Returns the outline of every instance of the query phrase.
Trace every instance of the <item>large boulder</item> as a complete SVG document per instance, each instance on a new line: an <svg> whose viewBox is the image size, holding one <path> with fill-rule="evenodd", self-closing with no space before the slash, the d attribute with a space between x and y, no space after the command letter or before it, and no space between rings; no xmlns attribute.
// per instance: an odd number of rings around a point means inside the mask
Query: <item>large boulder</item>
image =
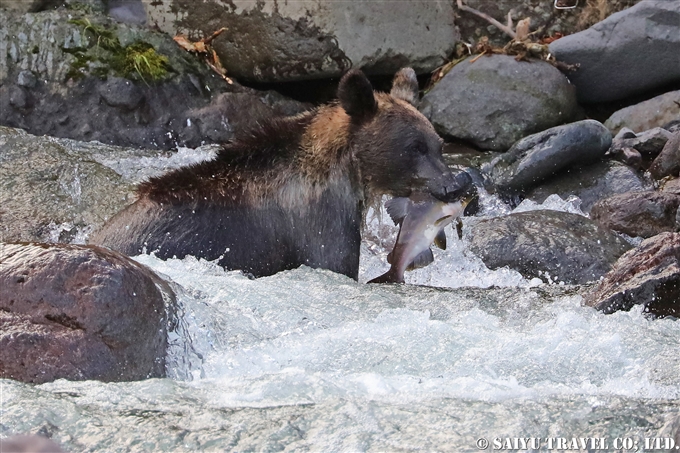
<svg viewBox="0 0 680 453"><path fill-rule="evenodd" d="M411 66L419 73L428 72L443 64L455 47L458 35L454 22L454 10L451 2L435 2L416 0L386 4L379 2L283 2L275 0L265 0L256 2L209 0L200 2L144 0L149 21L171 35L182 33L196 39L209 36L222 27L228 28L213 44L229 74L240 79L263 82L286 81L339 76L350 67L361 68L368 74L392 75L403 66Z"/></svg>
<svg viewBox="0 0 680 453"><path fill-rule="evenodd" d="M641 132L658 127L662 127L680 118L680 90L665 93L650 99L614 112L603 124L614 134L616 134L624 127L628 128L635 132Z"/></svg>
<svg viewBox="0 0 680 453"><path fill-rule="evenodd" d="M644 241L636 248L627 252L616 262L613 268L585 299L585 304L596 308L608 314L621 310L629 310L635 305L643 304L645 312L659 317L668 316L680 317L680 233L663 233Z"/></svg>
<svg viewBox="0 0 680 453"><path fill-rule="evenodd" d="M0 49L8 50L0 53L0 124L25 129L30 133L144 148L171 149L180 146L194 147L233 137L234 130L251 127L264 118L274 115L296 114L310 107L272 92L259 92L233 82L229 84L195 56L183 50L167 35L144 27L117 23L101 14L85 14L81 10L60 9L24 15L0 10ZM197 113L208 123L221 125L222 133L205 135L202 126L193 121ZM153 66L135 65L135 61L149 61Z"/></svg>
<svg viewBox="0 0 680 453"><path fill-rule="evenodd" d="M173 294L169 287L149 269L118 253L94 246L52 245L34 243L4 244L0 245L0 377L35 383L47 382L57 379L82 380L125 381L164 376L167 341L167 309L172 310Z"/></svg>
<svg viewBox="0 0 680 453"><path fill-rule="evenodd" d="M528 278L536 277L569 283L580 284L596 280L609 271L613 263L625 252L629 249L630 245L612 233L600 227L589 219L579 215L556 211L539 210L511 214L506 216L483 220L471 226L469 233L471 240L470 249L480 257L489 268L494 269L506 266L518 271Z"/></svg>
<svg viewBox="0 0 680 453"><path fill-rule="evenodd" d="M612 140L611 133L599 122L592 120L585 120L552 128L525 138L516 143L509 151L500 156L490 163L492 179L498 188L503 191L516 192L521 192L538 184L549 177L558 173L576 164L585 165L596 162L601 159L610 147Z"/></svg>
<svg viewBox="0 0 680 453"><path fill-rule="evenodd" d="M634 237L641 237L648 238L664 232L671 232L679 229L678 218L678 209L680 205L680 195L668 192L645 191L616 195L599 201L591 209L591 218L603 227Z"/></svg>
<svg viewBox="0 0 680 453"><path fill-rule="evenodd" d="M94 153L117 154L119 159L125 157L126 153L119 149L103 145L89 145L70 142L66 140L32 136L20 130L0 127L0 241L42 241L58 240L69 242L78 234L85 234L93 227L97 227L134 200L134 187L131 181L127 181L113 170L96 161ZM59 237L58 226L64 224L63 237ZM146 152L149 157L154 154Z"/></svg>
<svg viewBox="0 0 680 453"><path fill-rule="evenodd" d="M564 37L551 43L549 49L556 59L565 63L580 65L578 70L569 73L568 77L576 87L578 100L583 103L608 102L639 94L680 80L680 65L677 60L680 53L680 1L649 0L641 2L630 8L612 15L587 30Z"/></svg>
<svg viewBox="0 0 680 453"><path fill-rule="evenodd" d="M582 203L580 207L584 213L589 213L593 205L600 200L614 195L632 192L648 190L651 186L651 182L647 180L632 168L616 161L607 159L588 165L568 169L526 192L524 197L541 204L546 198L553 194L558 194L563 200L575 195L579 197Z"/></svg>
<svg viewBox="0 0 680 453"><path fill-rule="evenodd" d="M544 61L521 62L510 56L502 55L494 55L480 58L472 64L467 60L456 65L423 97L420 108L424 115L429 118L439 133L446 137L468 141L483 150L505 151L523 137L575 119L577 108L573 87L559 70Z"/></svg>

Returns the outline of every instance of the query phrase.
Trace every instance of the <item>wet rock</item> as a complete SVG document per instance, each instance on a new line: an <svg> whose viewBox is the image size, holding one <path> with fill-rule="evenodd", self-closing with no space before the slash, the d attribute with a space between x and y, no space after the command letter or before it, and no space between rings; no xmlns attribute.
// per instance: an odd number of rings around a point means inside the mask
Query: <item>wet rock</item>
<svg viewBox="0 0 680 453"><path fill-rule="evenodd" d="M210 0L202 2L163 2L144 0L149 22L156 24L168 34L186 33L196 38L209 36L224 24L229 27L213 44L229 74L238 79L264 82L287 81L338 76L351 67L361 68L368 74L392 75L403 66L411 66L419 73L428 72L443 64L454 49L458 35L454 22L454 10L451 2L431 2L420 0L406 3L393 1L388 8L380 2L279 2L275 0L225 3L219 0Z"/></svg>
<svg viewBox="0 0 680 453"><path fill-rule="evenodd" d="M522 137L574 119L578 111L573 89L564 75L551 65L542 61L518 62L511 56L493 55L481 58L474 62L464 61L458 64L423 97L420 109L431 121L439 133L447 137L467 141L484 150L505 151Z"/></svg>
<svg viewBox="0 0 680 453"><path fill-rule="evenodd" d="M631 246L617 236L599 226L585 217L564 212L540 210L510 214L506 216L484 220L471 226L470 232L471 242L471 250L480 257L489 268L494 269L507 266L518 271L528 278L541 277L568 283L580 284L596 280L610 270L612 264Z"/></svg>
<svg viewBox="0 0 680 453"><path fill-rule="evenodd" d="M574 195L581 199L581 210L585 213L589 213L593 205L600 200L618 194L647 190L651 187L651 183L629 166L612 160L603 160L590 165L579 167L574 167L562 172L526 193L525 197L538 203L542 203L550 194L558 194L563 200Z"/></svg>
<svg viewBox="0 0 680 453"><path fill-rule="evenodd" d="M626 98L680 80L680 68L677 57L680 52L680 3L674 1L651 0L641 2L630 8L612 15L587 30L556 40L549 47L551 53L560 61L570 64L580 64L578 70L569 73L568 77L576 87L579 102L586 103L607 102Z"/></svg>
<svg viewBox="0 0 680 453"><path fill-rule="evenodd" d="M665 93L643 102L622 109L615 112L603 123L615 134L622 128L629 128L637 132L641 132L658 127L662 127L674 120L680 118L680 90Z"/></svg>
<svg viewBox="0 0 680 453"><path fill-rule="evenodd" d="M36 435L18 435L3 439L0 439L0 450L4 453L66 453L57 444L48 438Z"/></svg>
<svg viewBox="0 0 680 453"><path fill-rule="evenodd" d="M680 317L680 233L663 233L642 242L639 247L629 251L620 258L604 279L585 299L585 304L594 307L608 314L621 310L630 310L634 305L643 304L645 312L660 317L669 316Z"/></svg>
<svg viewBox="0 0 680 453"><path fill-rule="evenodd" d="M99 87L99 92L102 98L109 106L123 108L129 110L134 110L144 99L144 92L130 80L118 77L110 77L104 84Z"/></svg>
<svg viewBox="0 0 680 453"><path fill-rule="evenodd" d="M127 23L139 25L143 25L147 23L146 11L145 10L141 0L108 0L108 15L117 21L124 23Z"/></svg>
<svg viewBox="0 0 680 453"><path fill-rule="evenodd" d="M510 150L493 161L490 165L490 173L496 185L501 191L516 192L521 192L534 186L551 176L557 174L575 164L584 165L598 161L608 150L612 142L611 133L599 122L592 120L585 120L561 126L557 126L539 133L531 135L517 142Z"/></svg>
<svg viewBox="0 0 680 453"><path fill-rule="evenodd" d="M196 147L212 139L196 133L186 120L191 111L207 107L221 94L235 93L252 98L250 104L261 103L271 108L258 110L258 116L233 108L226 122L248 127L268 116L285 109L297 113L307 109L306 105L247 88L234 83L230 85L194 56L180 49L170 36L142 27L116 23L103 15L85 14L78 10L59 9L33 14L21 15L0 11L0 22L7 25L0 28L0 47L9 51L0 53L0 124L24 129L37 135L46 135L143 148L173 149L179 146ZM136 70L124 71L117 62L130 46L152 47L157 55L167 58L167 73L156 81L141 76ZM115 53L101 46L100 37L71 20L90 21L92 29L108 31L120 46ZM32 72L41 82L29 90L15 83L26 70ZM231 133L220 136L231 138Z"/></svg>
<svg viewBox="0 0 680 453"><path fill-rule="evenodd" d="M111 216L134 200L134 187L131 181L126 181L114 171L97 162L97 156L116 155L120 159L131 152L99 144L84 144L44 137L36 137L19 130L0 127L0 238L5 241L49 241L52 230L58 225L67 223L69 232L84 234L93 226L100 226ZM138 155L152 156L157 153L138 151Z"/></svg>
<svg viewBox="0 0 680 453"><path fill-rule="evenodd" d="M680 196L667 192L645 191L616 195L600 201L591 208L591 218L603 227L634 237L641 237L648 238L664 232L674 231L678 230L677 217L678 208L680 204Z"/></svg>
<svg viewBox="0 0 680 453"><path fill-rule="evenodd" d="M674 133L672 137L667 141L660 154L655 159L649 169L651 175L656 179L661 179L668 176L678 176L680 173L680 131Z"/></svg>
<svg viewBox="0 0 680 453"><path fill-rule="evenodd" d="M18 244L0 244L0 365L0 377L35 383L41 383L59 379L79 380L128 381L164 376L167 341L167 326L166 303L170 305L174 296L168 286L149 269L120 254L99 247L57 244L22 243Z"/></svg>

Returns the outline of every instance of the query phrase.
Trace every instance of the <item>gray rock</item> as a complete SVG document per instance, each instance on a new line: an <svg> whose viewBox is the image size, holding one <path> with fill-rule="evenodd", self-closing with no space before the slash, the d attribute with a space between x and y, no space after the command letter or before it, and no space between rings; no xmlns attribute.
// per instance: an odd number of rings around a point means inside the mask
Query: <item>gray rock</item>
<svg viewBox="0 0 680 453"><path fill-rule="evenodd" d="M546 273L554 281L579 284L596 280L610 270L613 263L630 248L629 244L585 217L563 212L542 210L517 213L481 221L471 226L470 232L471 242L471 250L480 257L489 268L494 269L507 266L518 271L528 278L541 277L546 278Z"/></svg>
<svg viewBox="0 0 680 453"><path fill-rule="evenodd" d="M676 178L664 181L663 181L660 188L660 191L680 195L680 178Z"/></svg>
<svg viewBox="0 0 680 453"><path fill-rule="evenodd" d="M144 25L147 21L146 12L141 0L108 0L108 15L117 21L137 25Z"/></svg>
<svg viewBox="0 0 680 453"><path fill-rule="evenodd" d="M114 147L73 143L69 141L29 135L22 131L0 127L0 241L49 241L51 232L57 225L67 224L74 235L78 229L85 233L88 228L101 225L110 217L134 199L134 186L112 170L96 162L94 157L95 151L104 154L116 153L122 158L124 154ZM150 156L156 153L141 151L137 154Z"/></svg>
<svg viewBox="0 0 680 453"><path fill-rule="evenodd" d="M285 81L338 76L351 67L363 69L368 74L392 75L403 66L411 66L419 73L429 72L444 63L455 48L458 32L454 24L454 10L451 2L433 2L422 0L389 3L389 7L379 2L281 2L276 0L224 2L220 0L193 2L143 0L145 5L149 22L157 25L168 34L187 33L194 37L206 37L225 24L228 28L213 44L229 74L239 79L258 81Z"/></svg>
<svg viewBox="0 0 680 453"><path fill-rule="evenodd" d="M585 297L585 304L594 307L608 314L621 310L630 310L634 305L643 304L645 312L657 317L671 316L680 317L680 233L663 233L644 241L636 248L627 252L616 262L613 268L590 294Z"/></svg>
<svg viewBox="0 0 680 453"><path fill-rule="evenodd" d="M667 176L678 176L680 173L680 131L674 133L672 137L667 141L660 154L653 161L649 169L650 174L656 179L661 179Z"/></svg>
<svg viewBox="0 0 680 453"><path fill-rule="evenodd" d="M627 146L633 148L644 155L651 156L655 156L659 154L665 145L667 141L671 138L672 134L663 128L658 127L638 134L635 138L621 140L621 142Z"/></svg>
<svg viewBox="0 0 680 453"><path fill-rule="evenodd" d="M549 51L560 61L570 64L580 64L579 69L568 74L569 78L576 87L579 102L588 103L607 102L625 98L680 80L680 65L677 60L680 53L680 1L650 0L641 2L630 8L612 15L587 30L558 39L550 44Z"/></svg>
<svg viewBox="0 0 680 453"><path fill-rule="evenodd" d="M665 93L648 100L622 109L615 112L603 123L615 134L622 128L629 128L637 132L641 132L658 127L662 127L674 120L680 119L680 90Z"/></svg>
<svg viewBox="0 0 680 453"><path fill-rule="evenodd" d="M105 102L110 106L122 108L129 110L134 110L144 99L144 92L130 80L118 77L109 77L104 84L99 87L99 92Z"/></svg>
<svg viewBox="0 0 680 453"><path fill-rule="evenodd" d="M0 244L0 377L35 383L42 383L58 379L81 380L127 381L165 376L165 357L167 345L167 325L166 302L171 310L174 295L168 286L149 269L118 253L94 246L30 244Z"/></svg>
<svg viewBox="0 0 680 453"><path fill-rule="evenodd" d="M24 87L29 88L34 88L37 83L37 79L31 71L25 70L19 73L17 80L17 84Z"/></svg>
<svg viewBox="0 0 680 453"><path fill-rule="evenodd" d="M38 435L18 435L3 439L0 439L0 451L7 453L66 453L55 442L45 437Z"/></svg>
<svg viewBox="0 0 680 453"><path fill-rule="evenodd" d="M651 183L629 166L612 160L602 160L591 165L571 168L557 175L546 182L532 189L525 194L526 198L541 204L550 194L558 194L563 200L573 195L577 196L582 200L581 209L584 213L589 213L593 205L600 200L618 194L647 190L651 187Z"/></svg>
<svg viewBox="0 0 680 453"><path fill-rule="evenodd" d="M599 122L592 120L585 120L552 128L525 138L516 143L510 150L493 161L490 165L492 178L500 190L514 192L521 192L534 186L551 176L557 174L575 164L584 165L598 161L608 150L612 142L611 133Z"/></svg>
<svg viewBox="0 0 680 453"><path fill-rule="evenodd" d="M235 94L248 98L249 102L240 101L232 106L224 122L234 126L219 134L220 139L231 139L235 127L249 127L268 116L280 115L282 111L297 113L307 109L307 105L241 86L236 83L229 84L210 70L200 59L180 49L170 36L142 27L116 23L104 16L60 8L40 13L21 15L0 11L0 49L8 49L0 53L0 125L22 128L36 135L46 135L143 148L172 149L178 146L198 147L205 142L211 142L216 135L202 135L186 121L193 111L208 107L222 94ZM87 20L99 27L107 28L119 41L121 47L139 43L152 46L159 54L168 58L170 70L166 78L158 81L142 80L133 73L122 78L119 70L111 62L114 56L100 45L95 36L82 25L71 23L70 18ZM14 83L27 70L42 81L30 90ZM250 107L257 104L268 107L244 111L234 106ZM206 119L220 125L221 117Z"/></svg>
<svg viewBox="0 0 680 453"><path fill-rule="evenodd" d="M481 58L474 62L464 61L456 65L422 99L420 109L431 121L439 133L447 137L468 141L485 150L505 151L522 137L574 119L578 111L573 88L564 75L551 65L542 61L518 62L513 57L504 55L493 55Z"/></svg>
<svg viewBox="0 0 680 453"><path fill-rule="evenodd" d="M634 237L641 237L648 238L664 232L676 231L677 227L676 219L678 209L680 205L680 196L669 192L644 191L615 195L600 201L591 208L591 218L603 227Z"/></svg>

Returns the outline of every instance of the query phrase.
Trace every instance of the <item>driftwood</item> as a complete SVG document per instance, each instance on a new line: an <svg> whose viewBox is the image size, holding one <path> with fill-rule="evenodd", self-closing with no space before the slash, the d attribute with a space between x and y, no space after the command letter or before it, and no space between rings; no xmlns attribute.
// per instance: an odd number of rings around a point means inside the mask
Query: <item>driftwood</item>
<svg viewBox="0 0 680 453"><path fill-rule="evenodd" d="M504 25L492 17L475 9L470 7L463 4L462 0L456 0L458 8L462 11L468 12L476 15L482 18L498 28L509 36L514 40L517 36L511 25L510 15L508 15L509 23L508 25Z"/></svg>

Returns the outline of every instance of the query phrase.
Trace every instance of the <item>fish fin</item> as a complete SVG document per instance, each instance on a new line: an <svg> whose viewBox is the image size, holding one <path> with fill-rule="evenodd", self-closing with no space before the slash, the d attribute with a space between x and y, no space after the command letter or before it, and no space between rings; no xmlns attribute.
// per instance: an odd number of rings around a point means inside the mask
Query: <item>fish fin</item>
<svg viewBox="0 0 680 453"><path fill-rule="evenodd" d="M463 236L463 224L461 219L459 218L457 222L456 223L456 229L458 236L459 240L462 240Z"/></svg>
<svg viewBox="0 0 680 453"><path fill-rule="evenodd" d="M447 245L446 236L444 229L441 229L437 234L434 240L434 244L438 247L443 250L446 250Z"/></svg>
<svg viewBox="0 0 680 453"><path fill-rule="evenodd" d="M449 215L441 218L436 221L435 221L434 225L436 226L440 226L443 223L449 220L449 219L453 216Z"/></svg>
<svg viewBox="0 0 680 453"><path fill-rule="evenodd" d="M398 197L388 200L385 204L386 209L391 218L396 225L400 225L408 213L410 201L408 198Z"/></svg>
<svg viewBox="0 0 680 453"><path fill-rule="evenodd" d="M390 264L392 264L393 252L394 254L394 248L387 256L387 262Z"/></svg>
<svg viewBox="0 0 680 453"><path fill-rule="evenodd" d="M404 283L403 275L399 277L394 267L391 267L388 271L380 276L373 279L366 283Z"/></svg>
<svg viewBox="0 0 680 453"><path fill-rule="evenodd" d="M429 247L426 249L417 256L414 259L411 263L407 268L407 270L412 270L424 267L428 265L434 261L432 250Z"/></svg>

